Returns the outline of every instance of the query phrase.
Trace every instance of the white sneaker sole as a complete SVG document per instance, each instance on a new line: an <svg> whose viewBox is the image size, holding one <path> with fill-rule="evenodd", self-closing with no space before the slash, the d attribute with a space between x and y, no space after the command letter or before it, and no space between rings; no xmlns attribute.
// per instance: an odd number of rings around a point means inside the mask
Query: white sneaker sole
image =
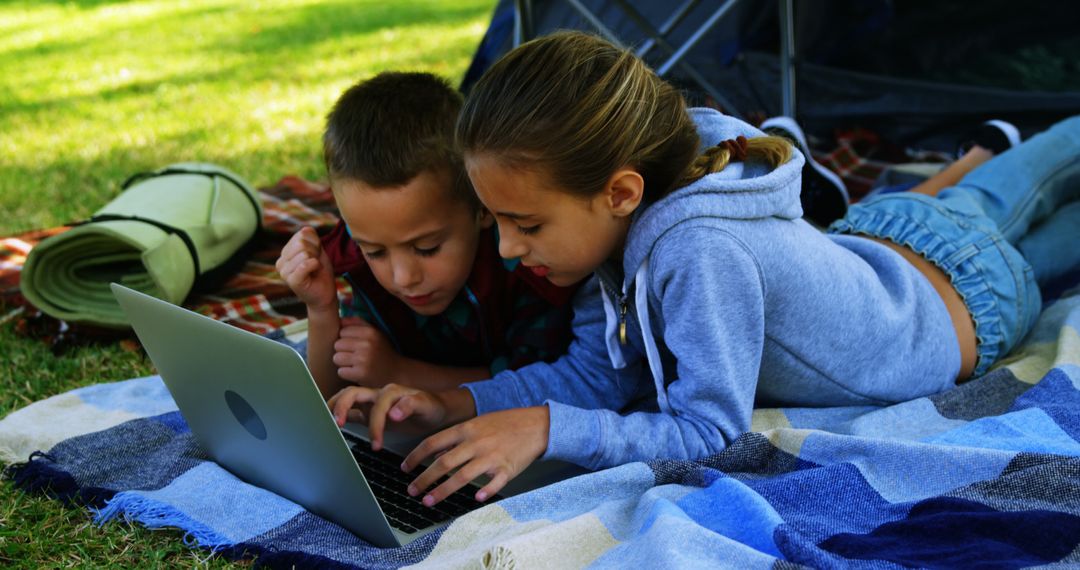
<svg viewBox="0 0 1080 570"><path fill-rule="evenodd" d="M993 119L985 122L984 124L994 127L1003 132L1010 144L1010 148L1014 148L1021 143L1021 136L1017 128L1013 124L1000 120Z"/></svg>
<svg viewBox="0 0 1080 570"><path fill-rule="evenodd" d="M839 176L813 159L809 150L808 143L802 130L792 118L785 116L778 116L770 118L763 122L759 128L763 131L767 128L774 127L792 134L797 140L799 148L809 166L837 187L841 192L845 203L850 204L850 197L842 180ZM1019 139L1019 132L1016 137Z"/></svg>

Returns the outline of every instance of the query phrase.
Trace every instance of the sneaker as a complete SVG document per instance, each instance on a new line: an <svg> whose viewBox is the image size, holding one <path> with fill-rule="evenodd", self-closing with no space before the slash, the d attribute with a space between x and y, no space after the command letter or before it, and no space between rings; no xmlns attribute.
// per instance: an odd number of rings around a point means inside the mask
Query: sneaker
<svg viewBox="0 0 1080 570"><path fill-rule="evenodd" d="M799 149L805 159L802 175L802 187L800 197L805 219L823 229L845 215L850 201L849 195L842 181L838 175L814 160L810 152L805 135L794 119L783 115L766 119L761 125L760 129L768 134L787 138Z"/></svg>
<svg viewBox="0 0 1080 570"><path fill-rule="evenodd" d="M996 155L1000 154L1020 144L1021 138L1019 130L1013 124L997 119L987 121L974 130L958 145L957 158L961 157L974 146L979 146L991 151Z"/></svg>

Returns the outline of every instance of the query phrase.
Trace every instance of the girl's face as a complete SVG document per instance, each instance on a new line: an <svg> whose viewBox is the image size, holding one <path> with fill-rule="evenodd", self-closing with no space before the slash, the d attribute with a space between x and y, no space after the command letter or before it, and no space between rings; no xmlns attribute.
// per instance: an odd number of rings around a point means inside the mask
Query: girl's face
<svg viewBox="0 0 1080 570"><path fill-rule="evenodd" d="M520 258L520 262L536 274L559 286L572 285L588 276L607 259L620 256L629 226L630 216L640 199L640 190L636 199L628 200L616 185L592 198L581 198L553 187L543 174L534 171L508 167L489 155L468 155L465 162L469 176L480 200L494 216L498 226L500 255L506 259Z"/></svg>

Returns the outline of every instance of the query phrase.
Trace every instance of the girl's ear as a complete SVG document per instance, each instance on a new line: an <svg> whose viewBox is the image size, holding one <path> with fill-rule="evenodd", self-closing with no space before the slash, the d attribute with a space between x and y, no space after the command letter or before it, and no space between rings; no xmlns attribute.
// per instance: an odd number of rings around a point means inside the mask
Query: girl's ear
<svg viewBox="0 0 1080 570"><path fill-rule="evenodd" d="M606 205L616 217L623 217L630 216L642 201L644 188L644 181L641 175L635 170L631 168L624 168L615 172L609 180L608 184L603 193Z"/></svg>
<svg viewBox="0 0 1080 570"><path fill-rule="evenodd" d="M484 207L480 207L477 213L477 218L479 225L481 229L486 229L491 227L494 223L494 218L488 209Z"/></svg>

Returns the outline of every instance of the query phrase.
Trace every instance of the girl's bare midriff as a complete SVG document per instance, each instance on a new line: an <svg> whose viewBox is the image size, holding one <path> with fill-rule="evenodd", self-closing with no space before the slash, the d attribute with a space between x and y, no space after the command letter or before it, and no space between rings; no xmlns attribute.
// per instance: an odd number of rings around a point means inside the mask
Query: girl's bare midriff
<svg viewBox="0 0 1080 570"><path fill-rule="evenodd" d="M975 368L977 357L977 340L973 321L966 305L951 283L950 278L938 267L920 255L908 248L887 240L866 236L860 236L880 243L896 251L909 262L927 278L944 303L952 321L959 344L961 356L961 366L957 381L965 380L970 377Z"/></svg>

